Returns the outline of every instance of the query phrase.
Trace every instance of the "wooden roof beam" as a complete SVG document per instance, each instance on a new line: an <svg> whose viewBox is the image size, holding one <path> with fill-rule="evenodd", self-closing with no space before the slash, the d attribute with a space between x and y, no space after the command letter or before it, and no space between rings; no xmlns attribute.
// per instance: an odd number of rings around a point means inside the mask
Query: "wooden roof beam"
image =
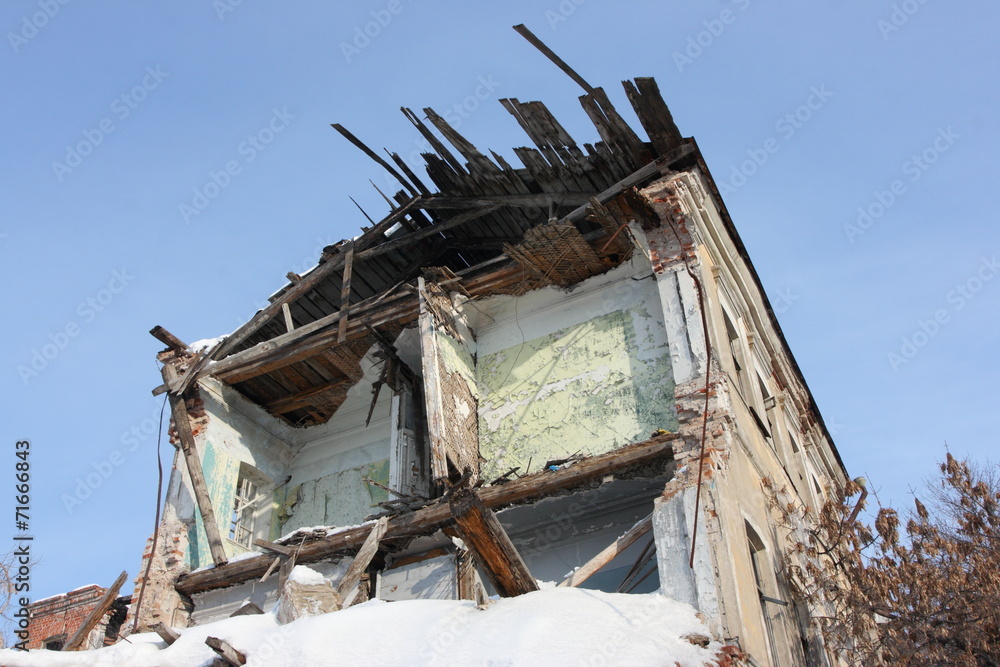
<svg viewBox="0 0 1000 667"><path fill-rule="evenodd" d="M313 405L317 397L348 385L349 379L345 377L319 385L307 388L285 397L271 401L263 406L267 410L273 413L282 414L290 412Z"/></svg>

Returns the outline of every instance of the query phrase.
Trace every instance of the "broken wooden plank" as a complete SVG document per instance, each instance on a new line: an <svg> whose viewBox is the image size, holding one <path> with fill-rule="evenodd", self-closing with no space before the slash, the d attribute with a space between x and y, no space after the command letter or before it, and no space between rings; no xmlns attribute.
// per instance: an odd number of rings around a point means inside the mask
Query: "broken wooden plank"
<svg viewBox="0 0 1000 667"><path fill-rule="evenodd" d="M410 191L414 195L418 195L417 189L410 183L397 171L376 153L348 130L337 122L330 125L340 134L374 161L388 171L405 189Z"/></svg>
<svg viewBox="0 0 1000 667"><path fill-rule="evenodd" d="M345 342L347 334L352 275L354 255L354 242L348 244L342 276L342 288L339 309L344 314L340 319L338 336L337 340L338 344Z"/></svg>
<svg viewBox="0 0 1000 667"><path fill-rule="evenodd" d="M672 150L681 144L683 139L663 98L655 81L652 77L637 77L634 83L626 80L622 82L627 96L649 138L651 143L658 154L663 154Z"/></svg>
<svg viewBox="0 0 1000 667"><path fill-rule="evenodd" d="M245 615L258 615L264 613L262 609L255 603L249 600L229 616L234 617Z"/></svg>
<svg viewBox="0 0 1000 667"><path fill-rule="evenodd" d="M282 556L277 556L272 562L259 581L259 583L264 583L278 566L282 560Z"/></svg>
<svg viewBox="0 0 1000 667"><path fill-rule="evenodd" d="M296 563L297 554L294 551L289 557L280 556L281 560L278 577L277 588L279 592L283 590L290 574Z"/></svg>
<svg viewBox="0 0 1000 667"><path fill-rule="evenodd" d="M481 596L481 591L477 578L477 574L474 562L474 556L470 549L460 548L456 552L457 570L457 586L459 599L476 601L478 603Z"/></svg>
<svg viewBox="0 0 1000 667"><path fill-rule="evenodd" d="M538 584L495 514L484 504L474 488L466 482L454 490L449 503L458 531L464 542L473 552L477 560L498 593L505 598L539 590Z"/></svg>
<svg viewBox="0 0 1000 667"><path fill-rule="evenodd" d="M171 628L160 622L157 622L150 626L151 630L160 636L160 637L169 647L180 638L180 634L175 631Z"/></svg>
<svg viewBox="0 0 1000 667"><path fill-rule="evenodd" d="M197 504L202 516L202 520L214 564L218 566L227 563L227 558L208 490L185 402L185 397L174 394L168 394L176 430L181 441L181 447L192 484ZM165 372L172 367L168 365L163 367Z"/></svg>
<svg viewBox="0 0 1000 667"><path fill-rule="evenodd" d="M628 531L578 569L569 577L560 583L558 587L576 587L588 579L635 542L643 535L649 532L652 528L652 513L644 519L639 522Z"/></svg>
<svg viewBox="0 0 1000 667"><path fill-rule="evenodd" d="M291 556L293 552L291 548L286 546L277 544L263 539L257 539L253 541L255 545L283 556Z"/></svg>
<svg viewBox="0 0 1000 667"><path fill-rule="evenodd" d="M575 82L583 88L587 93L591 93L594 89L575 71L538 38L523 24L519 24L512 27L516 31L565 73Z"/></svg>
<svg viewBox="0 0 1000 667"><path fill-rule="evenodd" d="M377 551L381 540L385 534L388 526L388 517L382 517L377 521L343 577L337 588L337 593L343 602L342 606L345 607L350 605L354 597L362 575L371 562Z"/></svg>
<svg viewBox="0 0 1000 667"><path fill-rule="evenodd" d="M122 571L111 586L104 594L96 607L94 607L74 634L64 646L62 651L74 651L80 649L90 633L102 619L111 608L121 588L128 576L127 571Z"/></svg>
<svg viewBox="0 0 1000 667"><path fill-rule="evenodd" d="M501 485L481 488L478 493L485 505L492 509L533 501L563 491L570 490L619 471L661 460L665 462L673 458L672 441L681 437L677 434L669 433L656 436L648 440L579 461L566 468L529 474ZM231 585L257 577L264 573L271 561L270 555L261 555L217 567L181 575L175 588L186 595ZM452 522L452 516L448 504L437 502L421 509L390 517L384 539L392 539L429 534ZM360 547L370 534L368 525L344 529L319 540L303 544L298 550L298 562L317 562Z"/></svg>
<svg viewBox="0 0 1000 667"><path fill-rule="evenodd" d="M149 333L158 340L164 343L170 349L180 352L184 352L189 347L185 343L161 326L157 325L151 329Z"/></svg>
<svg viewBox="0 0 1000 667"><path fill-rule="evenodd" d="M234 667L240 667L246 664L246 657L244 654L233 647L226 641L218 638L209 636L205 638L205 643L228 664Z"/></svg>

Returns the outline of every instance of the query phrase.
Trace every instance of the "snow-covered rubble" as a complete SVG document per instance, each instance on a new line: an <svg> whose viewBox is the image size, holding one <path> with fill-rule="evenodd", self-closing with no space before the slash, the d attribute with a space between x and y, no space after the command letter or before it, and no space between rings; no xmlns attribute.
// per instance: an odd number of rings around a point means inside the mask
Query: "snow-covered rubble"
<svg viewBox="0 0 1000 667"><path fill-rule="evenodd" d="M573 588L556 588L495 601L483 610L468 601L415 600L387 603L376 599L341 611L301 619L280 627L272 614L241 616L183 630L180 639L169 648L154 634L135 635L117 645L93 651L68 653L0 650L0 664L11 667L79 665L127 665L135 667L190 667L208 665L216 656L204 642L209 635L224 640L247 656L247 665L263 667L360 664L407 667L439 665L572 666L606 665L699 667L713 664L719 644L712 642L706 649L690 640L710 634L691 607L658 594L644 595L613 594Z"/></svg>

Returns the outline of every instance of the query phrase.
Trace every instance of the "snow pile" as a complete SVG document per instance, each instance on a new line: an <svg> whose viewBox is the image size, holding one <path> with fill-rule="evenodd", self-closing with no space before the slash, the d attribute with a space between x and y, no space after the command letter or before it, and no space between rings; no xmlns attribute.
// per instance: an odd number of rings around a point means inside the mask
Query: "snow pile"
<svg viewBox="0 0 1000 667"><path fill-rule="evenodd" d="M304 585L322 585L326 583L326 580L322 574L306 566L300 565L295 565L292 569L288 577L288 581L292 581Z"/></svg>
<svg viewBox="0 0 1000 667"><path fill-rule="evenodd" d="M248 667L363 664L406 667L438 665L573 666L605 665L702 667L715 664L716 642L703 649L684 637L691 635L707 637L708 632L691 607L658 594L640 595L613 594L572 588L557 588L496 601L483 610L468 601L416 600L387 603L376 599L341 611L298 620L280 627L272 614L241 616L181 631L182 637L168 648L153 634L136 635L114 646L90 652L63 653L36 651L28 653L0 650L0 664L15 667L78 665L112 665L182 667L207 666L216 655L203 641L209 636L223 639L246 655Z"/></svg>
<svg viewBox="0 0 1000 667"><path fill-rule="evenodd" d="M192 343L188 346L188 352L197 353L207 349L211 349L222 342L227 336L223 335L218 337L199 340Z"/></svg>

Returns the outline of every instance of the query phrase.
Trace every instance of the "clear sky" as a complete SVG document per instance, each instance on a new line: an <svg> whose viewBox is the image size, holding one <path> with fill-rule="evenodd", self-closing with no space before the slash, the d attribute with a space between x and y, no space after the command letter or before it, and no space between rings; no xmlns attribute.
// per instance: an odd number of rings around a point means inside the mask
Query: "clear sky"
<svg viewBox="0 0 1000 667"><path fill-rule="evenodd" d="M382 171L328 126L339 121L370 145L408 155L420 147L399 106L447 111L471 141L515 161L511 148L530 142L496 99L544 100L579 143L598 139L576 99L581 91L510 28L523 22L614 101L638 129L619 82L633 76L655 76L683 134L697 138L810 385L851 475L868 475L883 501L909 505L909 488L932 474L945 449L982 460L996 451L1000 234L992 198L997 190L1000 7L992 3L919 0L630 2L603 0L479 2L392 0L285 3L239 0L164 3L7 0L0 7L2 51L0 267L5 288L1 369L0 478L8 481L1 535L14 536L15 442L31 441L30 531L36 536L32 594L36 599L90 583L108 585L123 568L134 578L154 518L156 419L162 401L149 393L160 381L154 354L163 346L146 333L158 323L188 342L232 331L284 283L284 274L314 265L322 246L354 234L365 221L347 197L353 196L377 219L388 210L367 179L386 184ZM168 469L173 449L164 442L163 457Z"/></svg>

